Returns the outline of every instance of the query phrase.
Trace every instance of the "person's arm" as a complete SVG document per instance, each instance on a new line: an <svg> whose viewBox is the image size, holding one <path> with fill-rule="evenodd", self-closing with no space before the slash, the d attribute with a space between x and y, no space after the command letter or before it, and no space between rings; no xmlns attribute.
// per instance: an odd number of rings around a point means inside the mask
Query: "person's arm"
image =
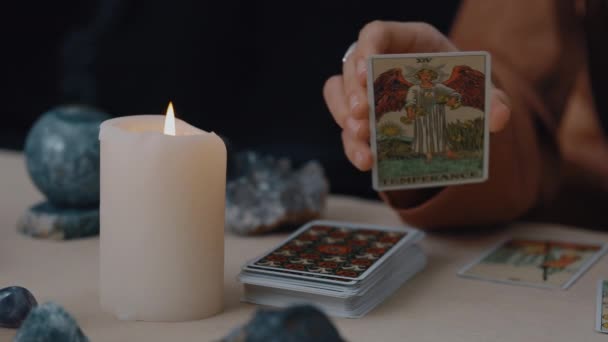
<svg viewBox="0 0 608 342"><path fill-rule="evenodd" d="M445 105L450 107L451 109L455 109L459 107L460 105L461 100L461 96L458 92L451 88L444 85L445 84L437 83L436 86L442 98L445 98Z"/></svg>
<svg viewBox="0 0 608 342"><path fill-rule="evenodd" d="M501 1L470 0L464 2L452 31L452 41L461 50L488 50L492 55L493 81L510 97L511 119L502 131L491 135L489 179L483 183L449 187L422 192L418 191L394 191L382 193L382 198L397 211L406 222L425 228L437 228L491 224L512 220L520 217L550 197L558 182L559 159L554 136L556 123L562 111L576 72L583 64L583 50L580 26L571 1L536 0L532 1Z"/></svg>
<svg viewBox="0 0 608 342"><path fill-rule="evenodd" d="M406 97L406 104L405 106L408 119L412 120L413 119L415 118L415 109L417 105L417 93L419 90L417 86L412 86L408 91Z"/></svg>

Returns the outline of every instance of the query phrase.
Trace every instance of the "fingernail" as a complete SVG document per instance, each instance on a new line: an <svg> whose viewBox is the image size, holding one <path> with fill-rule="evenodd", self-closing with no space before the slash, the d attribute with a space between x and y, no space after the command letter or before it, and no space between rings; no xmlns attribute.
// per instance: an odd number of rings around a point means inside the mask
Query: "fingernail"
<svg viewBox="0 0 608 342"><path fill-rule="evenodd" d="M356 70L357 74L362 75L366 73L366 64L364 60L363 59L359 59L356 65Z"/></svg>
<svg viewBox="0 0 608 342"><path fill-rule="evenodd" d="M356 95L351 95L350 100L350 106L351 110L354 110L359 104L359 103L358 99Z"/></svg>
<svg viewBox="0 0 608 342"><path fill-rule="evenodd" d="M347 120L347 125L349 129L355 136L357 135L360 128L360 122L350 117Z"/></svg>
<svg viewBox="0 0 608 342"><path fill-rule="evenodd" d="M358 166L361 166L364 156L363 158L363 153L361 151L357 151L355 154L355 161Z"/></svg>

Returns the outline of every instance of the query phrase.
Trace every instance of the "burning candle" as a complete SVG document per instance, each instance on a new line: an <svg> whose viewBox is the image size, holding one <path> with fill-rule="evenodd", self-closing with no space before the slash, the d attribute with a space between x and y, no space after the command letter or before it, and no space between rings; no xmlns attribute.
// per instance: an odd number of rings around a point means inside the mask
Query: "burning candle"
<svg viewBox="0 0 608 342"><path fill-rule="evenodd" d="M115 118L102 123L100 131L100 299L102 308L123 320L166 321L180 321L201 319L219 313L223 308L224 224L226 168L226 149L224 143L216 134L203 131L175 118L171 103L165 115L144 115Z"/></svg>

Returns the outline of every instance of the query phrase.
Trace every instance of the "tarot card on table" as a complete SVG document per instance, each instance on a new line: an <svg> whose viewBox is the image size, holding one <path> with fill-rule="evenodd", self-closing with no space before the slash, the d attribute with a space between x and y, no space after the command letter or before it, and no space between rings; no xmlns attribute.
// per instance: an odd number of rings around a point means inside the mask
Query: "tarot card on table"
<svg viewBox="0 0 608 342"><path fill-rule="evenodd" d="M597 296L596 303L597 307L596 320L596 330L603 333L608 333L608 280L601 280L598 283Z"/></svg>
<svg viewBox="0 0 608 342"><path fill-rule="evenodd" d="M373 186L377 191L386 190L427 187L482 182L488 178L489 139L488 122L490 83L490 56L485 52L460 52L454 53L387 55L372 56L369 61L368 74L368 92L370 107L371 146L374 157Z"/></svg>
<svg viewBox="0 0 608 342"><path fill-rule="evenodd" d="M511 239L490 250L477 260L459 272L461 276L519 285L566 289L580 277L606 250L607 245L599 243L584 243L548 240L516 239Z"/></svg>
<svg viewBox="0 0 608 342"><path fill-rule="evenodd" d="M389 227L333 221L314 221L305 225L276 247L245 264L239 276L240 281L244 284L244 300L252 303L276 306L284 306L302 302L312 303L332 315L343 317L361 317L378 305L423 268L426 263L426 258L422 251L416 244L424 235L421 231L406 227Z"/></svg>
<svg viewBox="0 0 608 342"><path fill-rule="evenodd" d="M299 274L304 274L349 280L360 280L373 271L382 261L404 245L416 242L421 236L418 231L401 228L389 228L340 222L326 221L316 221L315 225L308 225L283 243L248 265L257 268Z"/></svg>

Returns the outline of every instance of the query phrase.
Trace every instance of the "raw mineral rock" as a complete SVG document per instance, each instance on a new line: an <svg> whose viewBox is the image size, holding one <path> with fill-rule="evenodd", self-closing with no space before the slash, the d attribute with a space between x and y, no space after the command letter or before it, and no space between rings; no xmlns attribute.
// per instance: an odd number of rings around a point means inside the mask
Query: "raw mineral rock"
<svg viewBox="0 0 608 342"><path fill-rule="evenodd" d="M30 291L22 287L17 286L5 287L7 288L0 289L0 327L7 328L18 328L26 318L32 309L37 305L37 301Z"/></svg>
<svg viewBox="0 0 608 342"><path fill-rule="evenodd" d="M57 240L66 240L98 235L99 233L99 208L86 209L82 208L65 208L57 207L47 202L42 202L28 209L18 223L18 229L22 234L37 238L41 238Z"/></svg>
<svg viewBox="0 0 608 342"><path fill-rule="evenodd" d="M254 152L242 152L236 156L230 165L230 179L227 184L226 205L226 227L237 234L258 234L278 229L287 226L294 226L318 218L324 210L329 189L329 185L321 165L316 161L311 161L295 171L288 159L275 159L269 156L262 156Z"/></svg>
<svg viewBox="0 0 608 342"><path fill-rule="evenodd" d="M52 302L48 302L33 309L21 326L16 335L14 342L33 342L37 341L44 342L88 342L89 340L84 334L74 319L60 306Z"/></svg>
<svg viewBox="0 0 608 342"><path fill-rule="evenodd" d="M313 306L307 305L297 305L282 310L266 309L259 309L249 323L242 327L236 329L221 341L224 342L306 342L310 341L321 342L340 342L344 341L337 330L327 316Z"/></svg>

